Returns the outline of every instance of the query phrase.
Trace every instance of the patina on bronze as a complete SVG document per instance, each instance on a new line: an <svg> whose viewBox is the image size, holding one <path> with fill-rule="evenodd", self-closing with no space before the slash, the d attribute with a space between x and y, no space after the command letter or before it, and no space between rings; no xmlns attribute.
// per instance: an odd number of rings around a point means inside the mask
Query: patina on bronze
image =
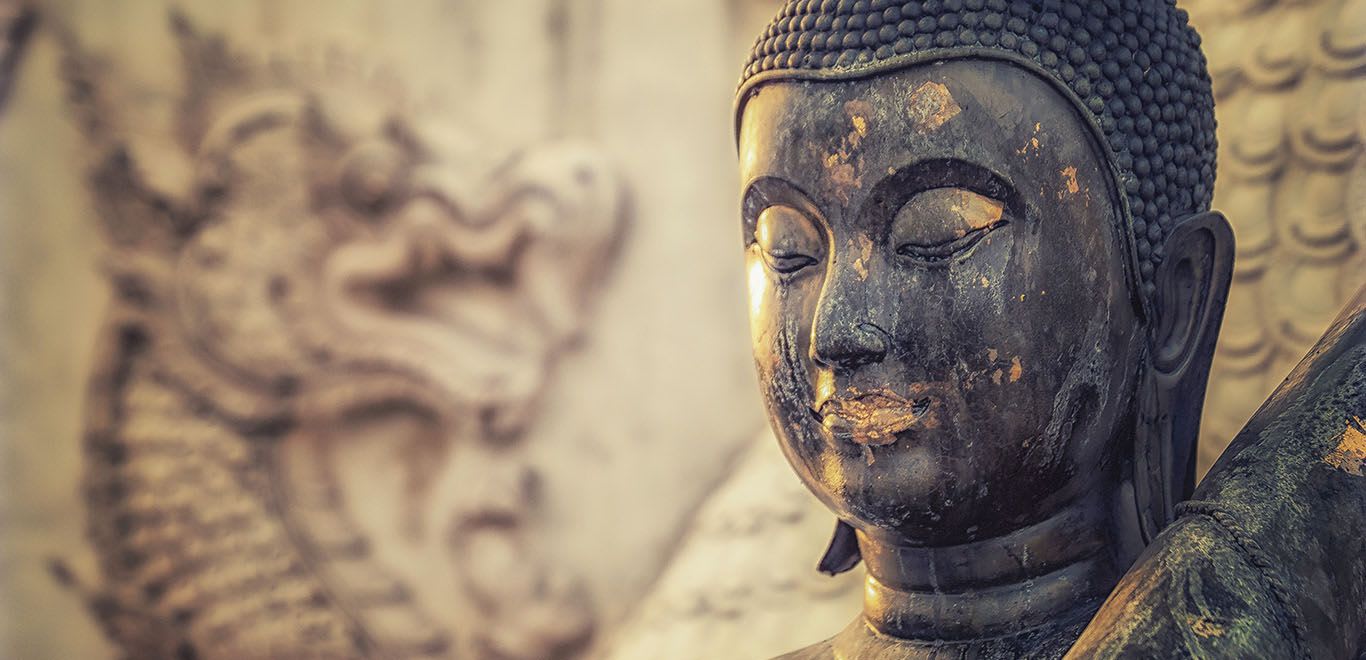
<svg viewBox="0 0 1366 660"><path fill-rule="evenodd" d="M789 1L756 45L736 104L753 349L773 427L798 476L841 520L820 568L833 573L867 563L865 611L843 633L793 658L1061 657L1081 636L1088 655L1285 652L1353 658L1362 646L1366 481L1341 470L1323 478L1324 453L1300 450L1295 429L1282 425L1232 449L1209 479L1224 485L1220 504L1181 504L1194 489L1194 447L1207 376L1232 271L1233 237L1225 218L1209 210L1214 171L1213 103L1198 39L1182 12L1163 2ZM1328 400L1323 418L1363 415L1362 380L1348 379L1313 391ZM1277 572L1275 551L1311 543L1317 553ZM1362 357L1344 348L1345 369L1360 368ZM1316 533L1316 523L1348 526L1328 536ZM1272 517L1293 536L1270 537Z"/></svg>

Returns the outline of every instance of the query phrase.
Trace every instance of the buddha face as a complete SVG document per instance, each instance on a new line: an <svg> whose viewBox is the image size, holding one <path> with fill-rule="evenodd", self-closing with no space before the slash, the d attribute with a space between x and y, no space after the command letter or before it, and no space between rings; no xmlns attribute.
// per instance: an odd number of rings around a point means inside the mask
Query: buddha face
<svg viewBox="0 0 1366 660"><path fill-rule="evenodd" d="M1048 83L1022 68L1004 62L961 60L916 66L869 78L837 81L777 81L763 84L746 104L741 121L742 200L753 348L773 429L799 477L838 516L864 532L916 544L951 544L1000 535L1028 524L1103 483L1113 483L1119 447L1129 439L1143 334L1131 296L1112 172L1073 105Z"/></svg>

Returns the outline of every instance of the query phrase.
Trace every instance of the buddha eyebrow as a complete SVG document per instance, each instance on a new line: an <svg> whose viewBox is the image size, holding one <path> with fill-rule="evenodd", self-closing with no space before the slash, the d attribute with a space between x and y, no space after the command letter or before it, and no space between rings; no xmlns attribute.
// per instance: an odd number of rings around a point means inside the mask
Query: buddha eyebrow
<svg viewBox="0 0 1366 660"><path fill-rule="evenodd" d="M882 178L873 187L861 213L895 211L917 194L931 189L947 187L959 187L1001 201L1009 208L1020 209L1021 198L1016 189L1002 176L979 164L957 158L943 158L918 161L904 167L898 168Z"/></svg>
<svg viewBox="0 0 1366 660"><path fill-rule="evenodd" d="M885 179L901 176L903 182L920 188L916 191L940 187L954 186L968 188L980 194L1001 198L1009 196L1015 192L1013 187L1001 176L984 166L970 161L952 158L919 161L883 178Z"/></svg>

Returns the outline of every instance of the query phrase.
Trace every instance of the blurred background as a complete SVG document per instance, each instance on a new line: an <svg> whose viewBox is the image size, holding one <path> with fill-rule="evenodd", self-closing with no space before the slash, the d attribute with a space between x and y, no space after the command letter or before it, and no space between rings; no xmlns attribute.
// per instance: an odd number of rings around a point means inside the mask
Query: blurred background
<svg viewBox="0 0 1366 660"><path fill-rule="evenodd" d="M813 571L833 521L788 471L766 431L748 354L731 117L734 87L748 47L779 5L773 0L241 1L57 0L34 5L0 1L0 526L0 658L457 657L461 658L764 658L835 634L858 609L860 570L832 580ZM1215 83L1221 147L1216 202L1237 229L1238 265L1201 429L1202 472L1366 278L1366 167L1363 162L1366 0L1202 0L1182 3L1203 35Z"/></svg>

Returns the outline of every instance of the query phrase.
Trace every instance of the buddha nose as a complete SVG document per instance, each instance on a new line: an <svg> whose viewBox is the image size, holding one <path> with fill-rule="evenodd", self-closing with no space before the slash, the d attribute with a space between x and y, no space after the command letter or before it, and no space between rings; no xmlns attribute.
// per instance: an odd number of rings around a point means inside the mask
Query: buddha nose
<svg viewBox="0 0 1366 660"><path fill-rule="evenodd" d="M834 368L850 369L882 361L888 351L889 339L885 331L871 322L832 319L825 324L818 323L814 333L812 345L812 356L817 363Z"/></svg>
<svg viewBox="0 0 1366 660"><path fill-rule="evenodd" d="M876 275L880 268L876 262L870 262L867 249L854 251L859 242L850 242L850 254L836 254L831 262L816 305L809 350L811 359L819 365L836 370L848 370L882 361L891 347L891 338L878 321L877 310L885 307L885 301L878 301Z"/></svg>

